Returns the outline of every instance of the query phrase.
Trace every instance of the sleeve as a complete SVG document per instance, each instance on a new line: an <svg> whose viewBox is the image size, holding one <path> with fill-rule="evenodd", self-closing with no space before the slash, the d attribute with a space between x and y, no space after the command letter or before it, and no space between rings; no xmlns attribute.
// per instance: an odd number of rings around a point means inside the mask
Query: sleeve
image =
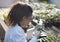
<svg viewBox="0 0 60 42"><path fill-rule="evenodd" d="M14 36L16 37L12 38L12 42L28 42L25 37L21 35L17 35L19 36ZM37 42L37 38L34 36L29 42Z"/></svg>
<svg viewBox="0 0 60 42"><path fill-rule="evenodd" d="M23 36L19 37L21 36L17 37L16 36L13 40L13 42L27 42L27 41Z"/></svg>
<svg viewBox="0 0 60 42"><path fill-rule="evenodd" d="M22 31L21 34L18 33L13 36L12 41L13 42L27 42L29 41L27 41L25 36L26 35L22 34ZM33 42L37 42L37 39L34 35L31 40L29 42Z"/></svg>
<svg viewBox="0 0 60 42"><path fill-rule="evenodd" d="M24 30L21 30L20 28L18 29L14 29L16 30L12 31L13 33L9 36L11 36L9 41L14 42L28 42L26 38L25 35L26 34L22 31ZM37 39L34 35L33 37L29 42L37 42Z"/></svg>
<svg viewBox="0 0 60 42"><path fill-rule="evenodd" d="M27 42L27 41L23 32L17 32L13 34L11 39L12 41L13 42Z"/></svg>
<svg viewBox="0 0 60 42"><path fill-rule="evenodd" d="M33 38L28 42L37 42L37 39L34 35Z"/></svg>

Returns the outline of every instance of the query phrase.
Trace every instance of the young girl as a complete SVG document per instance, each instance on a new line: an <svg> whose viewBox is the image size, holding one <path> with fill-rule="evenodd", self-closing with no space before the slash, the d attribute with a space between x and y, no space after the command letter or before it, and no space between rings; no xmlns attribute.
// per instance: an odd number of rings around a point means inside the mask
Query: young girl
<svg viewBox="0 0 60 42"><path fill-rule="evenodd" d="M4 42L27 42L25 35L25 34L24 30L29 23L32 19L32 14L33 10L32 9L29 5L25 4L18 3L14 5L10 11L8 15L8 20L9 26L10 26L8 31L6 32ZM28 42L37 42L37 36L33 36L31 40Z"/></svg>

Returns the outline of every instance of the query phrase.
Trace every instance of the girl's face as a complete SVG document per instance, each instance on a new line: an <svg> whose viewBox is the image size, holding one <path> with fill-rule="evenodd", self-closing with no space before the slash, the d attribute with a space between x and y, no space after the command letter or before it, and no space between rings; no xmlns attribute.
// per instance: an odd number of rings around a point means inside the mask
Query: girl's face
<svg viewBox="0 0 60 42"><path fill-rule="evenodd" d="M29 22L33 21L32 20L32 16L28 16L30 17L24 17L21 23L22 23L22 27L26 28L29 24Z"/></svg>

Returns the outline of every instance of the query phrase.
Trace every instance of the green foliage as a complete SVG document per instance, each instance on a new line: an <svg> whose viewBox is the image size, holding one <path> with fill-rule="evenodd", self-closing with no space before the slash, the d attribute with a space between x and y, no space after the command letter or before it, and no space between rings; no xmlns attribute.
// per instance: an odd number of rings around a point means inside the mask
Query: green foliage
<svg viewBox="0 0 60 42"><path fill-rule="evenodd" d="M38 2L48 3L48 0L38 0Z"/></svg>
<svg viewBox="0 0 60 42"><path fill-rule="evenodd" d="M38 20L41 19L42 19L45 27L47 27L45 26L50 27L54 26L60 28L60 9L55 8L56 5L52 4L45 4L41 3L39 7L40 7L38 12L37 10L35 13L36 14L32 16L36 17L34 18L39 17ZM58 23L59 23L59 24L58 25ZM49 25L50 26L48 26L48 25Z"/></svg>
<svg viewBox="0 0 60 42"><path fill-rule="evenodd" d="M4 20L8 19L7 18L7 16L4 12L3 14Z"/></svg>
<svg viewBox="0 0 60 42"><path fill-rule="evenodd" d="M41 12L35 12L35 16L34 14L35 18L37 16L44 20L50 19L59 20L60 22L60 9L55 9L55 7L56 5L50 4L43 5L46 6L44 8L41 6L39 6L43 8L39 11Z"/></svg>
<svg viewBox="0 0 60 42"><path fill-rule="evenodd" d="M57 34L53 35L48 35L46 38L47 42L60 42L60 40Z"/></svg>

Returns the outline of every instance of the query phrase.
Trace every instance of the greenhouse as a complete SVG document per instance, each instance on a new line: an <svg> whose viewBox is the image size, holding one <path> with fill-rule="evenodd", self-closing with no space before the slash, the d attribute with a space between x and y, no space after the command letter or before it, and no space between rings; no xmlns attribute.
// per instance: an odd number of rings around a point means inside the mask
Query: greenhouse
<svg viewBox="0 0 60 42"><path fill-rule="evenodd" d="M26 41L26 42L30 42L31 41L31 42L60 42L60 5L59 4L60 4L60 0L7 0L5 1L5 0L0 0L0 42L8 42L8 39L6 39L7 41L5 41L5 38L7 31L9 31L10 28L9 27L8 24L9 22L8 22L8 18L7 18L10 11L11 10L11 7L14 3L20 3L21 2L21 3L24 3L31 7L33 11L33 13L32 13L32 19L31 18L29 23L28 26L26 26L26 28L23 28L24 30L26 30L25 32L25 38L22 39L16 38L16 40L14 39L15 37L18 37L18 36L22 38L20 35L14 35L12 34L15 31L11 32L12 35L15 36L14 38L12 37L12 39L9 39L9 42L25 42ZM33 37L37 36L36 37L39 37L36 40ZM30 11L28 10L27 13ZM20 33L17 31L17 33ZM23 13L21 13L22 15ZM20 17L19 19L21 19ZM18 19L16 20L17 21ZM18 25L21 26L21 25ZM18 27L15 27L18 28ZM26 40L25 40L26 37ZM15 41L12 40L15 40ZM17 11L15 10L15 11ZM11 15L11 13L10 14ZM24 13L24 14L26 14ZM13 22L15 22L13 21ZM27 6L26 6L27 7ZM21 8L22 9L22 8ZM26 9L27 10L27 9ZM24 11L23 11L24 12ZM20 13L20 12L19 12ZM24 16L25 17L25 16ZM17 17L18 18L18 17ZM25 19L25 18L24 18ZM13 19L12 19L13 20ZM12 27L13 28L13 27ZM28 29L27 28L28 28ZM27 29L27 30L26 29ZM9 33L8 34L9 34ZM22 34L21 35L22 35ZM38 35L39 34L39 35ZM10 36L10 35L9 35ZM18 39L18 40L17 39ZM32 40L31 40L32 39ZM33 40L34 39L34 40ZM21 41L20 40L21 40ZM22 41L23 40L23 41ZM25 40L25 41L24 40ZM27 41L26 41L27 40ZM35 40L35 41L34 40Z"/></svg>

